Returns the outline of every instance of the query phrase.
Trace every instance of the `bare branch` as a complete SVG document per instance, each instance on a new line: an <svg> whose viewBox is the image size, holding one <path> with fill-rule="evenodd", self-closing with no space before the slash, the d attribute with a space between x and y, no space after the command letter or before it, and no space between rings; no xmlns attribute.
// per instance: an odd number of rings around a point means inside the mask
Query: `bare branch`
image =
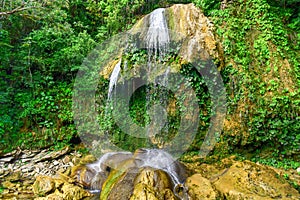
<svg viewBox="0 0 300 200"><path fill-rule="evenodd" d="M19 7L14 9L10 11L2 12L0 12L0 16L9 15L19 12L30 9L34 9L38 7L32 6L25 7L21 6Z"/></svg>

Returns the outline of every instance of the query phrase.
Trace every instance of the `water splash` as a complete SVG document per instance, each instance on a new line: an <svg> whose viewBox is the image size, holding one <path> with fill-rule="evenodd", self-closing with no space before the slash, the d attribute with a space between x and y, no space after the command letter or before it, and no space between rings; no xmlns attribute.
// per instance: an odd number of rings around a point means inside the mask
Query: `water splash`
<svg viewBox="0 0 300 200"><path fill-rule="evenodd" d="M136 157L135 158L140 160L142 161L139 167L149 167L162 170L169 174L174 184L175 185L182 184L185 180L186 177L184 175L185 173L183 168L178 161L174 160L172 156L168 153L162 150L158 149L139 149Z"/></svg>
<svg viewBox="0 0 300 200"><path fill-rule="evenodd" d="M134 155L130 152L107 152L109 153L105 153L100 159L93 163L89 164L87 164L87 167L97 172L98 173L107 171L107 167L114 168L112 167L116 167L117 164L123 161L132 157ZM112 161L113 160L116 162L112 163Z"/></svg>

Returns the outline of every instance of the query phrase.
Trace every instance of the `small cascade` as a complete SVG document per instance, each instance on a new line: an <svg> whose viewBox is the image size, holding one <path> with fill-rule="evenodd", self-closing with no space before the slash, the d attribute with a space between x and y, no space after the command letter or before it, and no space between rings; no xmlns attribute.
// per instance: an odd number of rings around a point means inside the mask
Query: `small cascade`
<svg viewBox="0 0 300 200"><path fill-rule="evenodd" d="M88 168L93 170L98 173L107 171L107 167L111 167L111 168L118 164L118 163L123 161L132 157L132 153L130 152L111 152L104 154L100 159L93 163L87 165ZM113 164L111 161L113 158L115 161Z"/></svg>
<svg viewBox="0 0 300 200"><path fill-rule="evenodd" d="M149 167L162 170L169 174L171 176L172 180L175 185L180 184L184 181L186 177L184 177L185 171L178 161L174 160L172 156L168 153L162 150L158 149L147 149L143 148L139 149L133 154L130 152L110 152L105 154L97 161L93 163L87 165L88 168L98 173L107 171L107 168L118 168L120 164L122 164L125 160L132 159L132 158L138 161L137 163L139 168L145 167Z"/></svg>
<svg viewBox="0 0 300 200"><path fill-rule="evenodd" d="M162 150L158 149L139 149L136 158L142 161L141 165L138 167L151 167L156 169L160 169L168 173L170 176L175 186L183 183L186 177L184 177L184 170L182 166L175 160L173 158L170 154Z"/></svg>
<svg viewBox="0 0 300 200"><path fill-rule="evenodd" d="M122 59L120 59L118 63L115 66L110 77L109 87L108 94L108 99L111 99L113 88L116 87L119 74L120 74L121 68L121 63Z"/></svg>

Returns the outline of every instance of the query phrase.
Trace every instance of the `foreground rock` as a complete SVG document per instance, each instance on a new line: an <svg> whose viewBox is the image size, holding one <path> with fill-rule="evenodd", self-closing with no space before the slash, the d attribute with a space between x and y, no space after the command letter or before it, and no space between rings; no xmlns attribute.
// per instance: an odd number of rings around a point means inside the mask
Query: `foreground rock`
<svg viewBox="0 0 300 200"><path fill-rule="evenodd" d="M157 167L150 167L145 166L145 161L141 158L149 156L154 158L160 150L138 150L135 154L113 153L108 156L100 162L90 155L81 158L76 161L77 165L70 168L63 173L58 170L56 174L50 176L40 175L30 180L23 180L22 173L18 172L10 173L0 180L2 187L7 188L2 193L0 199L12 199L16 197L20 199L55 200L73 199L122 200L152 200L168 199L172 200L185 199L193 200L232 199L300 199L300 195L298 191L289 184L285 175L288 174L290 180L297 184L300 180L299 176L296 170L285 171L262 165L248 161L236 161L232 158L225 159L217 164L207 164L194 162L190 164L186 164L189 170L194 172L184 181L184 185L180 184L174 184L174 177L167 171L157 168L164 163L172 161L167 159L161 163L156 163ZM88 189L97 189L102 190L101 197L90 193ZM176 171L179 165L167 165ZM52 162L59 160L63 158L56 158ZM160 159L163 155L167 157L167 154L161 154ZM181 176L178 172L176 176Z"/></svg>
<svg viewBox="0 0 300 200"><path fill-rule="evenodd" d="M0 187L4 189L0 194L0 199L13 199L15 196L18 199L25 199L27 200L35 198L33 193L32 186L37 176L43 176L48 177L53 176L58 173L66 173L67 175L71 167L78 163L81 156L81 154L76 151L72 150L68 147L66 147L61 150L57 151L53 151L49 149L39 150L24 150L18 149L12 152L0 155Z"/></svg>
<svg viewBox="0 0 300 200"><path fill-rule="evenodd" d="M213 181L213 185L215 186L216 190L220 192L222 198L227 199L299 199L300 197L298 191L291 186L287 181L282 178L278 178L278 174L273 170L271 168L248 161L242 162L237 162L232 165L227 171L219 176L217 180Z"/></svg>
<svg viewBox="0 0 300 200"><path fill-rule="evenodd" d="M234 200L253 199L266 199L264 200L273 199L300 199L300 195L298 191L290 185L286 179L277 172L282 170L274 170L274 168L268 166L262 165L248 161L241 162L230 159L224 159L221 164L212 164L214 165L202 164L194 168L197 172L197 173L188 178L185 184L188 189L188 193L191 199L230 199Z"/></svg>
<svg viewBox="0 0 300 200"><path fill-rule="evenodd" d="M74 181L68 177L59 176L53 177L42 176L38 176L35 181L33 185L33 191L36 196L40 196L36 200L51 199L60 199L69 200L78 199L78 200L87 198L93 196L92 194L85 190L83 188L72 183Z"/></svg>
<svg viewBox="0 0 300 200"><path fill-rule="evenodd" d="M112 172L103 186L103 190L101 194L100 199L105 200L105 199L118 200L125 199L138 200L155 200L164 199L177 200L180 198L177 198L173 191L173 187L172 182L168 174L161 170L150 168L143 168L139 169L135 168L131 168L123 172L118 171Z"/></svg>
<svg viewBox="0 0 300 200"><path fill-rule="evenodd" d="M201 174L195 174L193 175L187 179L185 184L188 189L188 195L189 195L191 199L198 200L206 199L207 200L213 200L217 199L218 195L218 194L214 189L210 181L202 176Z"/></svg>

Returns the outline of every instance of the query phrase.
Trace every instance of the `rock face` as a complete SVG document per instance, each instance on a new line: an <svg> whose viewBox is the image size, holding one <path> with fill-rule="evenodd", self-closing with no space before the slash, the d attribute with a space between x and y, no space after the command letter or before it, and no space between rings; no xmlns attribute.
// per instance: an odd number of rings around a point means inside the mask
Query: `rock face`
<svg viewBox="0 0 300 200"><path fill-rule="evenodd" d="M195 56L199 57L198 51L206 49L205 50L204 54L200 54L200 58L206 59L210 56L213 58L219 58L223 55L219 44L213 33L214 28L212 23L203 13L199 8L196 8L194 4L177 4L163 10L163 14L166 21L165 27L168 29L169 33L170 43L184 39L181 52L181 56L189 62L193 60ZM140 33L140 36L147 36L147 34L152 27L151 24L151 19L152 15L150 14L144 17L139 21L136 24L130 31L133 34ZM159 22L154 25L158 26Z"/></svg>
<svg viewBox="0 0 300 200"><path fill-rule="evenodd" d="M143 200L152 199L167 199L174 200L178 198L175 195L172 191L172 185L170 179L170 177L163 171L150 168L143 168L142 170L141 168L139 175L135 178L134 189L132 195L130 199L132 200L137 199Z"/></svg>

